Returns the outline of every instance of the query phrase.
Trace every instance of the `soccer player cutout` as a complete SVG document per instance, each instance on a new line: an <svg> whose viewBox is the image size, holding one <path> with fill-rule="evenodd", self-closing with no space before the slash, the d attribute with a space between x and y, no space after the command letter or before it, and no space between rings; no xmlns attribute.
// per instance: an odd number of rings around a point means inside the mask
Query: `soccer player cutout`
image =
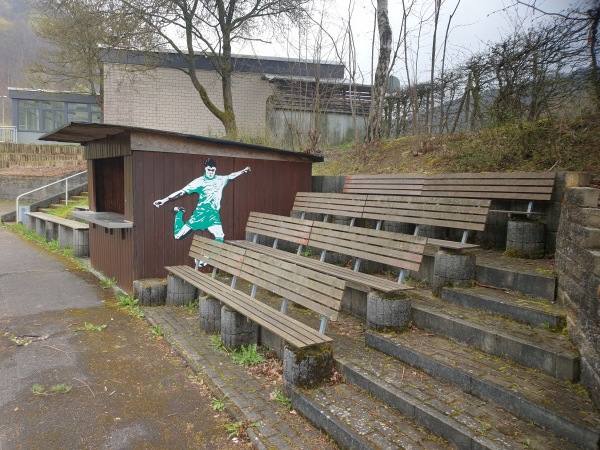
<svg viewBox="0 0 600 450"><path fill-rule="evenodd" d="M175 206L170 210L174 215L174 239L180 240L185 238L196 230L207 230L214 236L216 241L224 242L224 234L220 214L219 213L223 190L229 181L251 171L250 166L228 175L216 175L216 161L210 157L204 163L205 171L204 175L195 179L179 190L162 199L157 200L152 203L158 208L168 202L193 193L198 195L197 206L187 221L183 221L184 208ZM206 266L205 262L196 260L196 268Z"/></svg>

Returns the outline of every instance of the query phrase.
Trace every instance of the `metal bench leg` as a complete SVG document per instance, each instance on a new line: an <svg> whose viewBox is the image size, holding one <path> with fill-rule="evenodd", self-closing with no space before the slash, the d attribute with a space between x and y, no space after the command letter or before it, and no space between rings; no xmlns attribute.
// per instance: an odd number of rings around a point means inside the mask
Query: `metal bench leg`
<svg viewBox="0 0 600 450"><path fill-rule="evenodd" d="M398 282L400 284L402 284L404 282L406 274L405 269L401 269L399 273Z"/></svg>
<svg viewBox="0 0 600 450"><path fill-rule="evenodd" d="M324 222L328 222L329 216L329 214L325 214L323 221Z"/></svg>
<svg viewBox="0 0 600 450"><path fill-rule="evenodd" d="M231 288L234 289L236 285L238 277L237 276L233 276L231 284Z"/></svg>
<svg viewBox="0 0 600 450"><path fill-rule="evenodd" d="M357 219L353 217L352 219L351 217L350 226L354 226L355 222L355 219Z"/></svg>
<svg viewBox="0 0 600 450"><path fill-rule="evenodd" d="M305 219L306 212L304 210L301 214L300 219L303 219L301 220Z"/></svg>
<svg viewBox="0 0 600 450"><path fill-rule="evenodd" d="M322 263L325 259L327 251L326 250L322 250L321 257L320 256L320 260Z"/></svg>
<svg viewBox="0 0 600 450"><path fill-rule="evenodd" d="M284 298L282 301L280 312L284 314L286 313L288 304L288 299Z"/></svg>
<svg viewBox="0 0 600 450"><path fill-rule="evenodd" d="M466 243L468 238L469 230L464 230L463 233L462 240L461 238L461 243Z"/></svg>
<svg viewBox="0 0 600 450"><path fill-rule="evenodd" d="M359 259L358 257L355 261L354 267L354 271L358 272L360 267L361 261L360 257Z"/></svg>
<svg viewBox="0 0 600 450"><path fill-rule="evenodd" d="M216 278L217 270L216 266L215 268L214 266L212 273L212 277L213 279ZM197 271L197 268L196 269Z"/></svg>
<svg viewBox="0 0 600 450"><path fill-rule="evenodd" d="M277 248L278 243L278 239L277 237L274 241L272 248L275 249Z"/></svg>
<svg viewBox="0 0 600 450"><path fill-rule="evenodd" d="M380 230L382 225L382 222L384 221L380 220L377 222L376 229L376 230Z"/></svg>
<svg viewBox="0 0 600 450"><path fill-rule="evenodd" d="M254 284L252 287L252 288L251 295L250 293L251 298L255 298L257 290L257 285Z"/></svg>
<svg viewBox="0 0 600 450"><path fill-rule="evenodd" d="M303 245L301 244L298 246L297 253L298 256L302 254L303 249Z"/></svg>
<svg viewBox="0 0 600 450"><path fill-rule="evenodd" d="M416 225L415 228L414 234L413 234L414 236L418 236L419 226L420 225Z"/></svg>
<svg viewBox="0 0 600 450"><path fill-rule="evenodd" d="M327 326L328 319L326 316L322 316L321 319L319 331L320 333L325 334L326 324Z"/></svg>
<svg viewBox="0 0 600 450"><path fill-rule="evenodd" d="M252 240L253 243L257 243L258 235L259 234L255 233Z"/></svg>

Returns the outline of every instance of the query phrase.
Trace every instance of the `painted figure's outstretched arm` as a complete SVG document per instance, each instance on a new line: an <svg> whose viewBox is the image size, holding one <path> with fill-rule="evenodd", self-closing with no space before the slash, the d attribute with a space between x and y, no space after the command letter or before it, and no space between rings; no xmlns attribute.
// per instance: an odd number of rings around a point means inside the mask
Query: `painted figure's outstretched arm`
<svg viewBox="0 0 600 450"><path fill-rule="evenodd" d="M162 199L157 200L153 202L154 206L158 207L157 208L161 206L165 203L172 200L179 198L187 194L183 190L179 190Z"/></svg>
<svg viewBox="0 0 600 450"><path fill-rule="evenodd" d="M250 167L249 166L240 171L232 173L228 175L229 180L232 180L243 174L247 173L251 171Z"/></svg>

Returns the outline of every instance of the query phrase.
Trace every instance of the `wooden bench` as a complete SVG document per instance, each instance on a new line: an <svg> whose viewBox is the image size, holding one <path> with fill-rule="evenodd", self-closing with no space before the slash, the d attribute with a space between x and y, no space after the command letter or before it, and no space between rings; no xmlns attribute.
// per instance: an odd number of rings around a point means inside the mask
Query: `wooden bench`
<svg viewBox="0 0 600 450"><path fill-rule="evenodd" d="M540 214L533 211L534 201L550 201L555 182L555 172L515 172L513 173L466 173L420 174L368 175L350 175L346 177L343 192L352 194L389 195L483 199L498 200L511 200L527 202L527 206L521 209L493 209L489 211L515 215L523 215Z"/></svg>
<svg viewBox="0 0 600 450"><path fill-rule="evenodd" d="M505 213L509 215L523 215L540 214L533 211L534 201L550 201L555 183L555 172L517 172L513 173L483 173L475 174L467 173L445 174L427 174L421 195L458 198L472 198L506 200L514 200L527 202L527 207L523 209L513 209L507 210L491 209L492 212Z"/></svg>
<svg viewBox="0 0 600 450"><path fill-rule="evenodd" d="M384 231L274 215L251 212L248 221L246 231L253 236L252 241L231 241L236 245L270 255L278 259L313 269L346 281L348 286L363 292L374 290L388 293L411 289L408 285L402 284L406 271L418 271L421 263L427 238ZM398 282L360 272L361 259L368 260L397 267L400 271ZM353 269L338 266L324 261L328 250L356 258ZM303 245L322 250L320 260L300 255ZM298 251L294 253L276 248L278 241L282 239L299 245ZM256 243L257 235L275 238L274 246L270 248Z"/></svg>
<svg viewBox="0 0 600 450"><path fill-rule="evenodd" d="M58 240L58 244L59 248L65 248L72 247L74 256L79 257L84 257L89 256L89 226L88 224L40 212L26 212L27 218L27 230L35 230L37 235L44 236L47 241Z"/></svg>
<svg viewBox="0 0 600 450"><path fill-rule="evenodd" d="M374 220L378 222L376 228L380 230L383 220L404 223L416 224L415 235L419 234L419 225L433 225L463 231L461 241L428 238L427 246L459 251L477 248L478 245L466 243L469 231L484 231L491 200L479 199L459 199L387 195L342 194L318 193L298 193L292 209L293 212L302 213L302 218L306 212L325 214L324 221L331 215L350 217L352 226L357 218Z"/></svg>
<svg viewBox="0 0 600 450"><path fill-rule="evenodd" d="M193 240L189 255L193 258L202 260L214 267L213 276L199 272L188 266L174 266L166 267L169 273L189 283L243 315L260 326L270 331L298 349L328 342L332 339L324 334L327 321L337 319L346 282L319 272L276 259L268 255L226 243L221 243L196 235ZM238 277L279 296L283 298L282 309L278 311L255 299L256 287L250 295L235 289ZM288 300L315 311L322 316L320 331L318 331L296 320L285 314ZM215 277L217 269L233 275L231 287L220 281Z"/></svg>
<svg viewBox="0 0 600 450"><path fill-rule="evenodd" d="M461 242L429 238L427 244L455 250L461 250L478 247L473 244L467 244L467 240L469 231L484 231L491 200L477 199L460 199L440 197L420 197L381 195L368 195L364 208L362 218L377 220L379 229L383 220L404 223L416 224L414 235L418 235L420 225L429 225L461 230L463 232Z"/></svg>

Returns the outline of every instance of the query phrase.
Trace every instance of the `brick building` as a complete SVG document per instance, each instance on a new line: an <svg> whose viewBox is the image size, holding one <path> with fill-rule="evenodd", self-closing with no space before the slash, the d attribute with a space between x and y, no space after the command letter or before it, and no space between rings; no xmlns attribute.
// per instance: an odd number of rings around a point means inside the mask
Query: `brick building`
<svg viewBox="0 0 600 450"><path fill-rule="evenodd" d="M354 124L364 129L364 118L368 113L368 106L357 110L361 120L352 120L349 98L349 87L344 82L344 65L274 58L234 56L233 102L239 131L242 136L267 136L274 142L288 142L300 134L306 134L313 115L316 95L320 95L319 101L324 142L333 143L342 142L352 135ZM186 63L177 54L164 54L151 58L152 69L148 69L149 57L127 52L108 52L104 57L104 123L144 127L176 132L209 136L222 136L224 132L221 122L205 107L187 75L180 70ZM205 87L212 101L222 108L221 79L206 57L197 57L196 64L198 78ZM361 94L362 105L368 105L369 99L365 99L363 86ZM354 99L358 95L354 86Z"/></svg>

